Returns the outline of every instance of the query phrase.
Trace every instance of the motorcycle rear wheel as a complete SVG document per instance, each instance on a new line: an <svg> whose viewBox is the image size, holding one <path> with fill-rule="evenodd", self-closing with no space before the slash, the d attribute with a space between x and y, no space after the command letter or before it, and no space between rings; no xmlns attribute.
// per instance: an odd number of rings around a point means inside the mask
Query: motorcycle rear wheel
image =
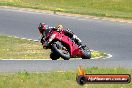
<svg viewBox="0 0 132 88"><path fill-rule="evenodd" d="M86 46L83 50L82 48L83 54L82 59L90 59L91 57L91 52Z"/></svg>
<svg viewBox="0 0 132 88"><path fill-rule="evenodd" d="M69 60L70 58L70 54L68 50L62 50L62 47L65 47L61 44L62 43L58 41L52 44L52 50L54 53L58 53L60 57L61 57L65 60Z"/></svg>

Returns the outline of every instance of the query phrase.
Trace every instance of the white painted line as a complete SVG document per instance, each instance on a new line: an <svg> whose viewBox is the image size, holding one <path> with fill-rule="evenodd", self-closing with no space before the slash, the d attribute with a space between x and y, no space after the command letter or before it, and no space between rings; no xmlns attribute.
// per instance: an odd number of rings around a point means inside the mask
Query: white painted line
<svg viewBox="0 0 132 88"><path fill-rule="evenodd" d="M32 41L34 39L28 39L26 40Z"/></svg>
<svg viewBox="0 0 132 88"><path fill-rule="evenodd" d="M13 36L9 36L7 37L11 37Z"/></svg>
<svg viewBox="0 0 132 88"><path fill-rule="evenodd" d="M26 38L20 38L24 40L26 39L27 40Z"/></svg>
<svg viewBox="0 0 132 88"><path fill-rule="evenodd" d="M14 36L11 37L18 38L20 37Z"/></svg>
<svg viewBox="0 0 132 88"><path fill-rule="evenodd" d="M39 42L39 40L38 40L34 40L32 41Z"/></svg>
<svg viewBox="0 0 132 88"><path fill-rule="evenodd" d="M110 54L106 54L109 55L105 58L111 58L113 56Z"/></svg>
<svg viewBox="0 0 132 88"><path fill-rule="evenodd" d="M90 51L95 51L91 49L90 49Z"/></svg>

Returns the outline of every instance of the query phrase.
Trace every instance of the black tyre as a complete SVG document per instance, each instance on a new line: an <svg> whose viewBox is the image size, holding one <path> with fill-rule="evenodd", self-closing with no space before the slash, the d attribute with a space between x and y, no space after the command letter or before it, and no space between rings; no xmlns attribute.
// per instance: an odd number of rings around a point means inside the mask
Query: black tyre
<svg viewBox="0 0 132 88"><path fill-rule="evenodd" d="M77 83L81 85L84 85L86 82L86 78L83 76L78 76L76 79Z"/></svg>
<svg viewBox="0 0 132 88"><path fill-rule="evenodd" d="M91 57L91 52L86 46L83 50L82 48L83 54L82 59L90 59Z"/></svg>
<svg viewBox="0 0 132 88"><path fill-rule="evenodd" d="M69 60L70 58L70 54L68 50L63 49L61 48L66 47L62 45L61 42L58 41L52 44L52 51L55 53L59 54L59 56L63 58L65 60Z"/></svg>
<svg viewBox="0 0 132 88"><path fill-rule="evenodd" d="M56 60L60 58L60 56L55 54L56 53L52 53L51 52L50 57L52 60Z"/></svg>

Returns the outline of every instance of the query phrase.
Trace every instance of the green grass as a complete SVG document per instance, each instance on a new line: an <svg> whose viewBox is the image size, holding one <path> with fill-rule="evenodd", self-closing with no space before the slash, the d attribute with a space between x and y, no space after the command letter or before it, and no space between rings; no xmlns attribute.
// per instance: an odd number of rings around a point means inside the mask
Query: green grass
<svg viewBox="0 0 132 88"><path fill-rule="evenodd" d="M43 49L41 43L27 40L28 39L23 39L12 37L2 36L1 34L0 39L0 59L49 59L50 57L49 58L50 51L49 49L45 50L47 49ZM106 54L102 52L96 51L94 51L93 50L92 55L93 58L102 56L102 57L106 56Z"/></svg>
<svg viewBox="0 0 132 88"><path fill-rule="evenodd" d="M33 41L31 41L24 39L16 38L14 37L0 36L0 58L3 59L45 59L49 58L49 55L50 51L48 50L44 50L39 42L38 43Z"/></svg>
<svg viewBox="0 0 132 88"><path fill-rule="evenodd" d="M0 73L0 88L130 88L132 87L132 83L128 84L87 84L83 86L78 85L76 82L76 72L71 71L65 72L55 72L43 73L45 72L39 73L31 73L24 71L23 72L11 73ZM88 74L128 74L132 75L132 70L130 69L116 68L110 69L104 68L100 69L102 68L97 68L93 67L95 68L88 68L87 71Z"/></svg>
<svg viewBox="0 0 132 88"><path fill-rule="evenodd" d="M58 10L62 12L72 13L83 14L97 16L102 16L118 18L127 18L131 19L132 17L132 4L131 6L132 1L130 0L0 0L0 5L3 6L11 6L22 7L38 9L53 10L51 11Z"/></svg>

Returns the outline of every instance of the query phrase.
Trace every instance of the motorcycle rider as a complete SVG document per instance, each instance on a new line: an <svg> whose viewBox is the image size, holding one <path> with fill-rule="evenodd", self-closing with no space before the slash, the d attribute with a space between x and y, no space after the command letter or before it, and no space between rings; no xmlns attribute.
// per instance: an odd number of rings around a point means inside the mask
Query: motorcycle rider
<svg viewBox="0 0 132 88"><path fill-rule="evenodd" d="M79 45L80 48L82 45L82 41L72 32L70 32L72 31L68 29L66 30L64 29L62 25L60 25L60 24L55 27L50 27L46 24L44 23L40 23L38 28L40 32L41 36L42 35L41 41L42 45L44 41L44 37L51 31L49 30L55 30L59 32L63 31L66 36L67 36L72 40L78 45ZM47 45L44 45L44 49L46 46Z"/></svg>

